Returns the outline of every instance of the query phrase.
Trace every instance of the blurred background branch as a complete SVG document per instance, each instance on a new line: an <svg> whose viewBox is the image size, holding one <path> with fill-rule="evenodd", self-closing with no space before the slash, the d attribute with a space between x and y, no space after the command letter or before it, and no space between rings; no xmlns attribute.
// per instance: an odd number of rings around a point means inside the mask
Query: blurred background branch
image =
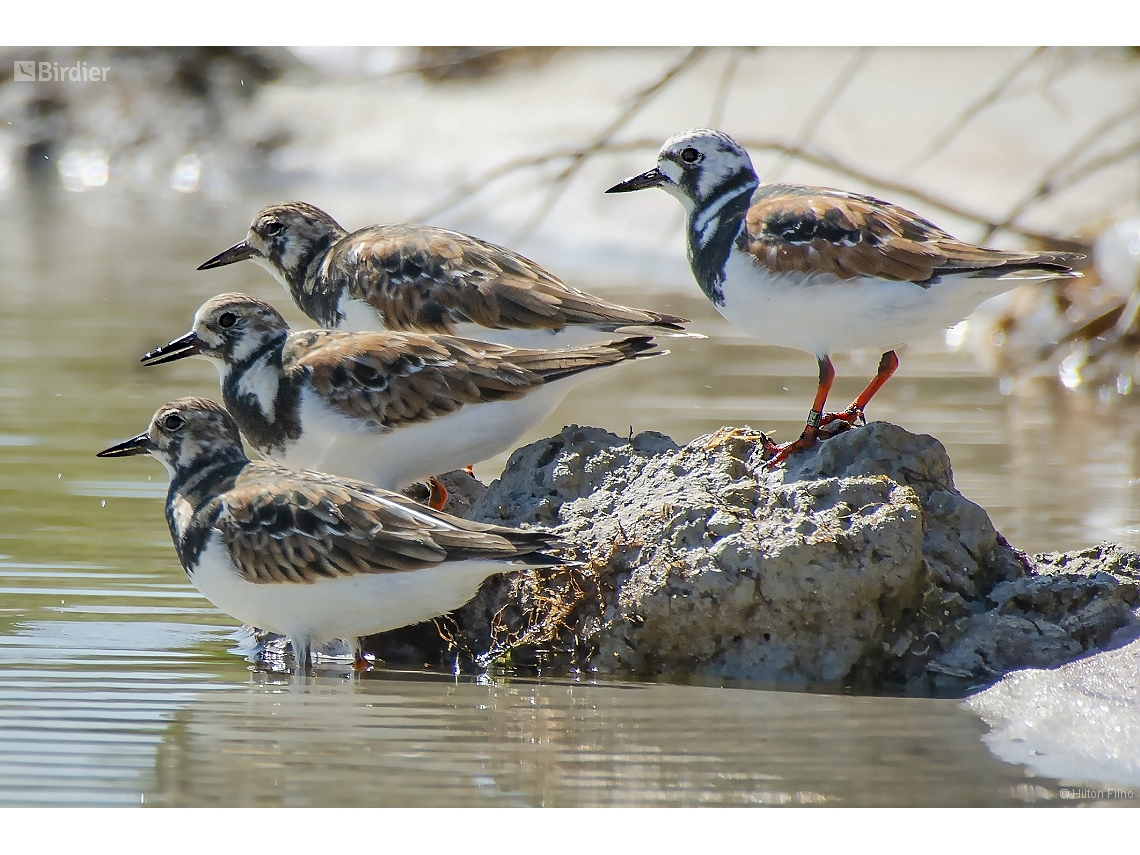
<svg viewBox="0 0 1140 855"><path fill-rule="evenodd" d="M1046 49L1040 47L1029 50L1026 55L1013 64L1009 71L1002 75L987 92L968 106L942 131L935 136L922 150L911 165L911 169L920 165L944 150L970 122L984 110L1000 101L1005 96L1016 79L1033 63L1041 57Z"/></svg>
<svg viewBox="0 0 1140 855"><path fill-rule="evenodd" d="M1059 235L1014 225L1011 219L998 223L990 216L922 189L915 184L871 172L823 151L814 151L775 140L739 137L738 141L752 152L768 152L823 168L837 175L852 179L887 193L906 196L926 206L987 228L987 238L998 231L1004 231L1042 244L1069 245L1078 243ZM595 156L639 152L656 153L663 140L651 139L637 139L618 142L593 143L588 146L554 150L509 161L493 168L456 187L446 195L411 218L425 221L433 219L472 199L497 181L518 173L538 169L564 160L578 165ZM1123 151L1087 164L1090 173L1137 153L1134 151ZM1048 190L1030 200L1030 204L1054 191ZM1072 175L1073 184L1086 173ZM548 214L552 202L542 210ZM1070 186L1067 182L1054 189Z"/></svg>
<svg viewBox="0 0 1140 855"><path fill-rule="evenodd" d="M837 101L853 82L872 54L873 48L857 48L851 57L839 70L824 93L813 106L794 140L773 166L765 173L764 180L774 183L779 181L790 159L798 155L794 154L803 150Z"/></svg>

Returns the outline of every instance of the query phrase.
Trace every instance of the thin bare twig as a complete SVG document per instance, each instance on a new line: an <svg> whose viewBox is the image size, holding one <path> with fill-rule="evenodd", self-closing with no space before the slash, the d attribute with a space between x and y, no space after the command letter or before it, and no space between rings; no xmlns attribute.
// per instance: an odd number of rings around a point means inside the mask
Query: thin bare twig
<svg viewBox="0 0 1140 855"><path fill-rule="evenodd" d="M1042 79L1029 81L1015 85L1011 85L1005 94L1003 100L1010 101L1028 95L1037 95L1048 103L1060 117L1068 117L1071 111L1054 89L1055 84L1088 61L1088 55L1076 55L1067 49L1053 47L1048 49L1040 63L1043 67Z"/></svg>
<svg viewBox="0 0 1140 855"><path fill-rule="evenodd" d="M718 83L713 102L713 106L710 115L709 128L717 128L722 121L728 97L732 83L744 54L745 48L731 48L723 71Z"/></svg>
<svg viewBox="0 0 1140 855"><path fill-rule="evenodd" d="M1054 49L1049 52L1045 66L1045 74L1036 91L1054 110L1061 117L1068 117L1070 110L1054 89L1055 84L1077 67L1084 61L1080 56L1058 49Z"/></svg>
<svg viewBox="0 0 1140 855"><path fill-rule="evenodd" d="M591 143L571 157L571 161L555 178L552 187L533 215L514 238L519 243L533 233L557 202L573 178L593 155L610 142L615 135L630 122L637 113L651 100L684 72L691 68L707 49L702 47L694 47L649 85L634 96L619 116L597 135Z"/></svg>
<svg viewBox="0 0 1140 855"><path fill-rule="evenodd" d="M1101 139L1132 118L1140 114L1140 100L1128 107L1108 117L1092 129L1073 145L1046 170L1035 188L1015 204L1001 221L992 224L983 236L982 241L986 240L998 231L1002 230L1021 233L1014 226L1015 221L1035 203L1051 194L1055 183L1084 153Z"/></svg>
<svg viewBox="0 0 1140 855"><path fill-rule="evenodd" d="M613 136L619 131L658 93L705 53L706 48L692 48L676 63L669 68L652 83L635 94L617 118L595 137L594 141L584 146L563 149L509 161L459 185L449 193L414 216L417 221L429 220L451 209L480 192L494 182L513 173L530 168L538 168L566 158L571 163L555 178L556 186L564 187L591 156L608 145ZM544 216L558 196L552 198L547 199L538 210ZM538 223L534 222L525 230L529 233Z"/></svg>
<svg viewBox="0 0 1140 855"><path fill-rule="evenodd" d="M836 75L830 85L813 107L791 146L795 150L801 150L808 144L826 115L871 56L874 49L865 47L857 49ZM777 162L769 171L769 181L778 181L790 159L790 155L780 156Z"/></svg>
<svg viewBox="0 0 1140 855"><path fill-rule="evenodd" d="M972 103L958 115L956 119L934 138L907 168L914 169L941 151L980 113L1000 100L1005 96L1013 83L1044 51L1043 46L1032 50L1012 65L986 93Z"/></svg>
<svg viewBox="0 0 1140 855"><path fill-rule="evenodd" d="M1140 154L1140 141L1135 141L1125 146L1091 159L1074 168L1069 172L1053 181L1049 186L1048 193L1053 194L1063 191L1083 181L1092 175L1103 170Z"/></svg>
<svg viewBox="0 0 1140 855"><path fill-rule="evenodd" d="M582 150L579 146L516 159L507 162L456 186L453 190L428 207L413 215L412 219L416 221L428 221L453 208L477 194L494 182L511 174L531 168L538 168L562 159L569 159Z"/></svg>

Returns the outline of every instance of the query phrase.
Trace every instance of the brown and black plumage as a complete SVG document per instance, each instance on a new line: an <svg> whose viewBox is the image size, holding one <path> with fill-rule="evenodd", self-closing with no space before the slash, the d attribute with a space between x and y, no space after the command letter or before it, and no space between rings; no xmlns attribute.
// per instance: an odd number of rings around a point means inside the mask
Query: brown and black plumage
<svg viewBox="0 0 1140 855"><path fill-rule="evenodd" d="M212 484L223 507L213 523L242 578L253 583L306 583L370 573L400 573L464 560L524 560L533 553L559 544L556 538L544 531L511 529L475 523L427 509L400 494L379 489L369 484L312 472L300 472L271 463L251 462L234 477ZM533 564L553 564L553 559L535 556Z"/></svg>
<svg viewBox="0 0 1140 855"><path fill-rule="evenodd" d="M343 333L332 331L305 331L290 337L283 350L282 365L285 372L307 380L319 395L350 417L368 419L390 430L452 413L467 405L519 399L551 383L594 369L661 352L651 337L641 336L564 350L529 350L445 336L379 333Z"/></svg>
<svg viewBox="0 0 1140 855"><path fill-rule="evenodd" d="M185 398L158 408L146 432L99 453L102 458L151 453L166 467L172 479L166 501L166 517L179 559L198 590L219 608L243 622L290 636L298 661L307 661L311 643L343 638L352 642L360 662L358 637L421 621L463 605L486 577L520 566L563 563L549 551L562 545L549 531L516 529L471 522L422 507L400 495L362 482L247 459L235 423L223 407L207 399Z"/></svg>
<svg viewBox="0 0 1140 855"><path fill-rule="evenodd" d="M207 269L252 258L280 281L302 310L323 328L353 331L386 330L443 333L521 346L550 347L594 341L631 327L656 332L681 331L685 318L615 304L568 286L534 262L506 248L455 231L418 224L373 225L348 233L321 209L300 201L270 205L257 214L245 240L203 264L199 269Z"/></svg>
<svg viewBox="0 0 1140 855"><path fill-rule="evenodd" d="M196 313L191 332L143 356L146 364L159 364L191 355L213 360L219 370L224 401L251 445L264 456L283 464L366 480L391 489L481 461L510 448L525 431L537 426L588 373L661 353L651 336L634 336L603 343L556 350L524 349L443 335L402 332L351 333L329 330L292 331L273 306L244 294L224 294L207 301Z"/></svg>
<svg viewBox="0 0 1140 855"><path fill-rule="evenodd" d="M868 277L928 284L947 274L980 273L994 277L1025 270L1068 272L1084 257L1071 253L997 250L976 246L960 240L904 208L872 197L828 188L777 184L759 185L744 216L744 228L740 238L743 248L772 273L829 274L840 280Z"/></svg>
<svg viewBox="0 0 1140 855"><path fill-rule="evenodd" d="M899 366L895 349L908 341L942 331L970 314L981 302L1026 281L1071 276L1085 257L1078 254L990 249L963 242L917 214L873 197L821 187L760 183L747 152L726 133L699 128L673 136L661 147L656 167L608 189L613 193L661 187L680 201L687 213L687 239L691 268L700 288L725 318L763 342L807 351L816 357L820 373L816 395L801 438L781 446L769 443L770 461L777 462L812 446L831 423L838 429L862 422L866 405ZM823 408L834 377L830 353L872 347L882 353L877 374L849 407L841 413L825 413Z"/></svg>

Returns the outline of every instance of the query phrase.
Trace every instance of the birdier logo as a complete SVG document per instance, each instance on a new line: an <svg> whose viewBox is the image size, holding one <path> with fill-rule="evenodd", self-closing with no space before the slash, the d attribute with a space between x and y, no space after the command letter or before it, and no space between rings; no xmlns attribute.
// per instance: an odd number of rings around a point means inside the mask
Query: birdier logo
<svg viewBox="0 0 1140 855"><path fill-rule="evenodd" d="M13 64L13 80L17 82L101 82L107 80L110 68L91 65L81 60L70 66L60 66L58 62L39 62L32 60L16 60Z"/></svg>

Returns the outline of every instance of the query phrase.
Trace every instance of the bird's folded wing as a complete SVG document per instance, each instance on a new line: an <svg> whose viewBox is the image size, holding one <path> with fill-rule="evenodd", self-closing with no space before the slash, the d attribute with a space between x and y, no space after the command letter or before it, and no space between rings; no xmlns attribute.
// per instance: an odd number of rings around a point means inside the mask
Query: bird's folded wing
<svg viewBox="0 0 1140 855"><path fill-rule="evenodd" d="M556 540L541 531L515 530L469 522L437 513L401 496L363 484L310 473L283 474L279 468L271 479L242 479L224 495L223 509L215 522L227 551L245 579L258 583L306 583L362 574L407 572L447 562L474 559L506 561L538 551Z"/></svg>
<svg viewBox="0 0 1140 855"><path fill-rule="evenodd" d="M345 287L350 296L366 302L382 314L387 329L454 333L457 324L467 322L494 329L560 329L567 324L593 324L612 329L633 325L656 325L678 330L685 319L612 304L565 285L533 262L505 248L452 231L419 225L398 224L369 227L351 235L327 258L323 272L331 287Z"/></svg>
<svg viewBox="0 0 1140 855"><path fill-rule="evenodd" d="M975 272L995 276L1020 270L1069 271L1082 256L1068 253L1003 251L977 247L959 240L909 210L871 197L824 188L789 185L762 185L753 198L753 204L747 212L741 238L744 249L772 273L830 274L840 279L868 277L924 283L946 274Z"/></svg>
<svg viewBox="0 0 1140 855"><path fill-rule="evenodd" d="M295 336L283 356L286 370L305 372L317 393L347 416L370 421L382 429L393 429L443 416L471 404L518 398L544 385L543 375L504 358L512 348L440 337L402 333L315 333Z"/></svg>

